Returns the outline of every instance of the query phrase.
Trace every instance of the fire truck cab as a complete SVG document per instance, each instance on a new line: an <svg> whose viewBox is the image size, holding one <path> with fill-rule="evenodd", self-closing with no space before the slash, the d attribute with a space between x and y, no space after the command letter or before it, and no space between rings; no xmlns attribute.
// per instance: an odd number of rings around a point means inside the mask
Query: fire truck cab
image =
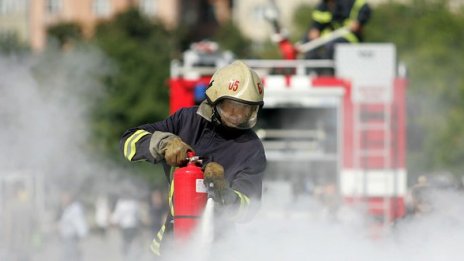
<svg viewBox="0 0 464 261"><path fill-rule="evenodd" d="M260 113L258 123L255 129L264 144L268 164L266 179L284 179L292 182L295 193L304 193L306 182L318 185L333 185L345 204L362 204L368 216L384 224L392 222L405 214L406 175L405 158L405 94L406 82L404 69L397 65L395 45L389 44L361 44L355 45L337 45L334 60L243 60L261 76L265 88L264 105ZM171 65L170 92L170 109L171 113L182 107L191 106L203 100L205 91L211 76L218 67L232 61L234 57L218 55L213 63L206 64L187 57L183 63L174 60ZM332 70L335 74L329 76L318 74L321 68ZM203 54L209 57L214 54Z"/></svg>

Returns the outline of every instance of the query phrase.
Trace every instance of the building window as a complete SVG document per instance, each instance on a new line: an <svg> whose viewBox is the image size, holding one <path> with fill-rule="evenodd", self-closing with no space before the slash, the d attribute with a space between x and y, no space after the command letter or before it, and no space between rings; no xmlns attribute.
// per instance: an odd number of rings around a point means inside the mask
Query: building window
<svg viewBox="0 0 464 261"><path fill-rule="evenodd" d="M155 1L157 0L140 0L139 3L139 8L142 13L148 16L152 17L156 15L156 5Z"/></svg>
<svg viewBox="0 0 464 261"><path fill-rule="evenodd" d="M108 17L110 14L111 8L110 1L108 0L94 0L93 3L92 7L94 14L98 17Z"/></svg>
<svg viewBox="0 0 464 261"><path fill-rule="evenodd" d="M27 11L27 5L26 1L28 0L0 0L0 15L3 14L10 14L14 13L23 12L23 13Z"/></svg>
<svg viewBox="0 0 464 261"><path fill-rule="evenodd" d="M0 14L7 14L17 12L20 7L20 3L17 2L19 1L11 0L0 0Z"/></svg>
<svg viewBox="0 0 464 261"><path fill-rule="evenodd" d="M46 3L46 9L49 14L56 14L60 12L62 8L62 0L47 0Z"/></svg>

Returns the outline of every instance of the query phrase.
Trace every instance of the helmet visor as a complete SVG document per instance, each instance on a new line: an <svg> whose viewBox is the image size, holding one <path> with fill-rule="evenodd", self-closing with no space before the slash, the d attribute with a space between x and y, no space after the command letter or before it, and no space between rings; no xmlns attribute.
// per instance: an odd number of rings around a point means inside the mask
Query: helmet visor
<svg viewBox="0 0 464 261"><path fill-rule="evenodd" d="M256 123L257 119L257 113L260 105L254 105L246 104L233 100L225 99L218 103L216 107L221 119L221 121L224 125L232 128L241 129L249 129L253 127Z"/></svg>

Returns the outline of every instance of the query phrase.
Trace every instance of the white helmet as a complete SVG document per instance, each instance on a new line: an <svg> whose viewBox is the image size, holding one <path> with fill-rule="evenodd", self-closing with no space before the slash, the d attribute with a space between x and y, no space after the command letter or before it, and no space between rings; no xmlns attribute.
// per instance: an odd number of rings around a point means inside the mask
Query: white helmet
<svg viewBox="0 0 464 261"><path fill-rule="evenodd" d="M251 128L256 124L257 118L257 114L259 107L263 105L263 101L264 89L260 77L242 61L235 61L235 62L220 69L213 75L206 92L206 96L209 104L212 105L222 124L229 127L240 129L246 129Z"/></svg>

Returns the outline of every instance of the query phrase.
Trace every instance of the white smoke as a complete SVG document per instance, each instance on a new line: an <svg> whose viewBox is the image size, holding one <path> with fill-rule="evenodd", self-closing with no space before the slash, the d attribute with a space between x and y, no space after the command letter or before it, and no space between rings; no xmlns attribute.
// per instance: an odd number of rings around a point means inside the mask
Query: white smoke
<svg viewBox="0 0 464 261"><path fill-rule="evenodd" d="M55 175L65 175L78 166L86 166L84 149L89 138L90 131L88 121L90 103L85 100L102 94L101 86L96 76L101 75L107 67L102 66L102 57L95 50L91 52L79 53L75 52L63 53L50 52L38 57L0 57L0 106L2 127L0 131L1 153L0 165L2 170L13 168L32 169Z"/></svg>
<svg viewBox="0 0 464 261"><path fill-rule="evenodd" d="M170 249L167 260L273 260L406 260L461 260L464 256L462 245L464 241L464 222L462 218L464 214L463 194L453 191L440 191L433 194L434 211L424 216L407 217L388 229L380 231L379 227L370 226L364 222L360 213L354 213L346 208L337 221L328 219L320 215L322 209L318 206L308 203L305 209L289 201L284 209L272 204L268 204L261 209L258 216L249 223L238 225L235 231L216 241L209 248L209 253L198 253L198 249L204 249L203 240L195 241L185 249L181 248ZM264 200L272 201L277 198L264 196Z"/></svg>
<svg viewBox="0 0 464 261"><path fill-rule="evenodd" d="M96 155L92 138L92 113L97 103L105 94L101 79L115 69L106 57L97 49L89 47L79 47L69 51L49 50L41 54L16 56L0 56L0 260L27 260L27 256L34 256L33 260L57 260L61 247L57 234L56 222L60 204L60 194L65 191L78 198L84 205L86 217L91 229L94 221L92 214L96 198L100 194L117 193L133 189L134 183L123 175L123 171L113 166L110 161L101 155ZM95 260L99 253L110 251L103 246L99 249L90 243L92 254L84 254L91 260ZM27 200L27 209L20 209L14 205L15 200ZM26 192L28 197L22 198L16 195L19 184ZM31 224L34 228L14 228L15 220L22 224ZM28 240L19 250L17 240ZM142 197L145 187L139 186L136 190ZM120 254L119 248L113 251ZM22 232L30 235L18 234ZM83 244L88 244L84 239Z"/></svg>
<svg viewBox="0 0 464 261"><path fill-rule="evenodd" d="M464 196L459 192L443 191L434 194L434 211L428 215L403 219L381 236L377 235L358 211L342 208L335 219L331 219L322 206L313 199L305 198L295 201L288 189L275 192L271 189L264 194L262 207L256 217L249 223L237 225L232 233L228 234L208 247L197 246L208 253L188 252L175 248L166 254L166 260L370 260L460 260L464 258L464 251L461 246L464 241ZM52 52L33 57L0 57L0 177L3 182L8 177L23 172L42 173L48 186L55 184L57 180L67 181L77 187L89 177L120 171L110 167L100 159L96 161L88 148L90 135L89 116L96 97L103 95L99 77L111 70L111 64L95 49L62 53ZM95 240L83 245L93 247L94 255L86 254L86 260L114 260L115 254L120 252L120 244L96 249ZM149 248L151 238L143 238L138 250L146 260L150 260ZM0 261L5 240L0 237ZM56 260L43 254L45 258L33 260ZM44 201L53 200L48 197L48 193ZM102 187L106 184L92 184ZM206 241L197 240L202 244Z"/></svg>

